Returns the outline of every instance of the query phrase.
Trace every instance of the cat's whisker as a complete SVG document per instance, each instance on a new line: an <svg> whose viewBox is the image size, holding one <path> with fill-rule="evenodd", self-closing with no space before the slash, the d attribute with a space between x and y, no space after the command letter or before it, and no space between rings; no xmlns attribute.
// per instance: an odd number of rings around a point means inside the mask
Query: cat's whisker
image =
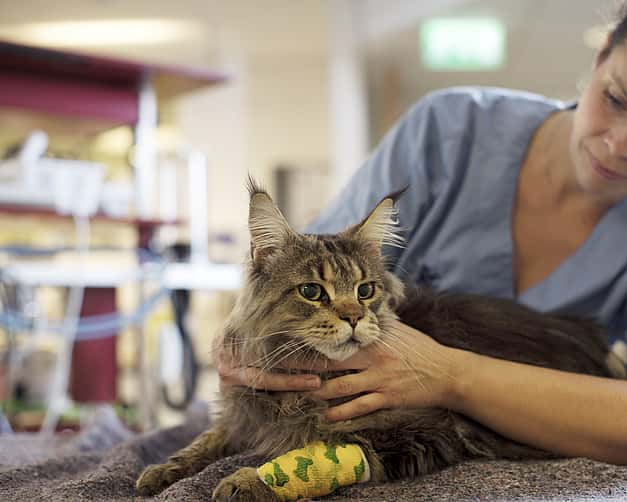
<svg viewBox="0 0 627 502"><path fill-rule="evenodd" d="M390 353L398 357L398 359L404 363L410 370L411 366L407 360L405 354L400 350L382 339L379 339L374 342L381 345Z"/></svg>
<svg viewBox="0 0 627 502"><path fill-rule="evenodd" d="M259 334L257 338L262 339L268 338L279 334L285 334L291 332L288 330L281 330L279 331L272 332L268 333L265 333L260 335ZM255 337L252 337L252 339L255 339Z"/></svg>
<svg viewBox="0 0 627 502"><path fill-rule="evenodd" d="M259 358L259 360L267 358L278 352L282 351L299 343L298 340L292 339L291 339L286 342L278 346L268 353L266 353ZM252 364L251 365L255 364L255 361L248 364Z"/></svg>
<svg viewBox="0 0 627 502"><path fill-rule="evenodd" d="M263 333L246 337L245 343L257 342L258 343L266 343L268 339L269 339L275 336L290 333L289 329L277 331L268 333Z"/></svg>
<svg viewBox="0 0 627 502"><path fill-rule="evenodd" d="M228 340L227 343L240 344L244 344L249 343L252 341L262 341L277 335L289 333L289 330L281 330L273 332L264 333L253 335L249 335L244 338L232 339Z"/></svg>
<svg viewBox="0 0 627 502"><path fill-rule="evenodd" d="M277 360L271 361L266 364L265 364L260 368L260 372L259 377L265 372L280 364L280 363L296 353L304 347L301 343L297 343L295 348L291 350L285 354ZM256 379L255 384L259 381ZM270 366L270 362L273 364ZM294 347L292 345L290 348Z"/></svg>
<svg viewBox="0 0 627 502"><path fill-rule="evenodd" d="M265 354L255 361L249 364L252 366L258 366L260 365L265 368L272 367L276 365L275 360L284 353L287 352L300 345L300 342L297 340L291 340L286 343L278 347L269 353Z"/></svg>
<svg viewBox="0 0 627 502"><path fill-rule="evenodd" d="M303 366L309 362L309 366L308 370L313 373L314 367L316 367L318 360L324 355L308 340L304 340L302 341L304 349Z"/></svg>
<svg viewBox="0 0 627 502"><path fill-rule="evenodd" d="M265 343L259 343L266 339L276 335L284 334L289 332L287 329L250 337L245 339L230 339L226 341L219 347L215 347L212 352L212 356L225 348L236 349L244 349L239 351L241 360L246 361L246 365L251 366L256 366L262 362L267 355L268 354L260 356L258 360L248 361L250 353L255 354L262 350ZM255 345L261 346L256 348Z"/></svg>
<svg viewBox="0 0 627 502"><path fill-rule="evenodd" d="M285 360L293 356L296 352L301 351L297 355L298 361L301 362L303 367L310 361L312 357L318 357L319 354L318 351L305 340L299 340L298 342L299 346L294 350L288 354L284 354L279 361L274 362L275 366L279 364Z"/></svg>
<svg viewBox="0 0 627 502"><path fill-rule="evenodd" d="M245 345L250 344L251 340L255 340L259 337L236 338L230 337L229 338L221 341L221 343L215 344L208 350L209 355L213 355L218 352L223 351L225 347L240 347Z"/></svg>
<svg viewBox="0 0 627 502"><path fill-rule="evenodd" d="M279 352L275 353L272 357L263 362L261 366L262 371L268 371L279 366L285 360L302 349L301 345L292 345Z"/></svg>
<svg viewBox="0 0 627 502"><path fill-rule="evenodd" d="M282 356L279 360L274 362L275 366L297 353L299 351L305 348L305 344L301 342L295 345L297 347Z"/></svg>
<svg viewBox="0 0 627 502"><path fill-rule="evenodd" d="M403 266L401 265L397 262L395 265L396 269L397 269L401 272L403 276L407 276L409 275L409 271Z"/></svg>
<svg viewBox="0 0 627 502"><path fill-rule="evenodd" d="M322 356L322 354L318 351L313 351L312 354L312 358L310 364L309 369L310 373L313 369L317 365L318 361Z"/></svg>

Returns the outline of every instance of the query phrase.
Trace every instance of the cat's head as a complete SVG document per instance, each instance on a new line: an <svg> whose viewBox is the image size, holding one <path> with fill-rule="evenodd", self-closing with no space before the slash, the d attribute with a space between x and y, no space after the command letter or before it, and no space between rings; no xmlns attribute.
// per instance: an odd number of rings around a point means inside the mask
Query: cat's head
<svg viewBox="0 0 627 502"><path fill-rule="evenodd" d="M335 235L310 235L297 233L289 225L267 192L249 179L250 204L249 223L251 247L243 288L229 323L234 352L246 352L245 358L263 358L266 366L277 364L282 358L301 353L321 354L333 360L344 360L359 349L377 341L395 318L394 309L403 298L403 284L385 269L381 248L383 244L399 245L403 240L394 232L395 212L392 198L383 199L362 222Z"/></svg>

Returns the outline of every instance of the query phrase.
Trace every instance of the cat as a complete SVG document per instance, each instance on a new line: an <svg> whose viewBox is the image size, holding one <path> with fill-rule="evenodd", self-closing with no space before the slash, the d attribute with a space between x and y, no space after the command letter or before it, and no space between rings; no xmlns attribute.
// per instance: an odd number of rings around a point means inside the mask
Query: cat
<svg viewBox="0 0 627 502"><path fill-rule="evenodd" d="M368 344L383 344L392 334L392 323L397 319L431 336L442 344L504 359L568 371L608 377L625 376L610 354L600 328L593 323L558 315L540 314L510 300L434 292L428 289L406 286L385 268L382 245L398 245L401 241L394 229L394 197L385 197L362 222L336 235L305 235L293 231L266 191L249 178L251 249L242 290L218 341L220 351L233 360L247 361L268 371L281 371L277 364L290 354L312 359L344 360ZM270 392L237 387L224 394L224 406L214 426L162 464L147 467L135 485L142 494L154 494L182 478L191 476L219 458L245 451L272 458L321 439L330 444L356 443L362 447L369 462L372 480L380 481L419 476L471 458L539 459L553 457L551 453L511 441L467 417L442 408L385 409L348 421L332 423L322 421L321 413L329 405L296 392ZM242 468L222 481L213 493L216 500L271 501L279 500L253 468ZM322 374L323 379L338 375Z"/></svg>

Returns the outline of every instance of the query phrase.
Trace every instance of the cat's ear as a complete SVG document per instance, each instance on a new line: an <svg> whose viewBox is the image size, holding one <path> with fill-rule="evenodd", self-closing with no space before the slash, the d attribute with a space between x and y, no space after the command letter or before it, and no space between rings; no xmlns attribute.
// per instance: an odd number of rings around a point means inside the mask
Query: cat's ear
<svg viewBox="0 0 627 502"><path fill-rule="evenodd" d="M397 194L394 194L383 199L362 222L348 229L345 233L372 243L379 247L385 244L397 247L403 247L404 243L404 239L398 234L398 226L397 211L393 204Z"/></svg>
<svg viewBox="0 0 627 502"><path fill-rule="evenodd" d="M250 176L247 183L250 197L248 226L251 236L251 257L254 263L259 264L269 255L283 247L290 236L294 234L287 221L266 191L260 187Z"/></svg>

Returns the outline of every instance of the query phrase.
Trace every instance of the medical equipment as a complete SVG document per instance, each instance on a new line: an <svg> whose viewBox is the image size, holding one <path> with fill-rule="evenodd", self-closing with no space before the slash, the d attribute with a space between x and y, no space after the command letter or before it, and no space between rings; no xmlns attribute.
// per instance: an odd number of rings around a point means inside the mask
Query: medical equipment
<svg viewBox="0 0 627 502"><path fill-rule="evenodd" d="M48 145L48 137L45 132L37 130L30 133L23 143L16 156L0 162L0 203L18 205L24 205L52 209L62 214L84 217L92 216L98 210L105 169L101 164L77 160L49 158L44 156Z"/></svg>

